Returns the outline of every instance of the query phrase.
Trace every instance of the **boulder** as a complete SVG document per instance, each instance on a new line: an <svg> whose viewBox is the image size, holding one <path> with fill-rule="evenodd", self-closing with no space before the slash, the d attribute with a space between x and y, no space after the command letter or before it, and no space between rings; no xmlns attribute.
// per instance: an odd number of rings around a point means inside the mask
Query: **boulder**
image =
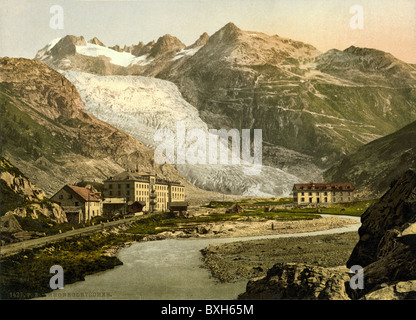
<svg viewBox="0 0 416 320"><path fill-rule="evenodd" d="M375 290L369 293L362 298L364 300L416 300L416 280L410 280L406 281L399 282L395 284L390 285L386 284L382 284L378 290Z"/></svg>
<svg viewBox="0 0 416 320"><path fill-rule="evenodd" d="M265 277L257 278L250 280L247 285L246 292L238 296L239 300L273 299L277 300L288 299L317 300L348 300L350 299L346 291L346 287L345 283L350 281L350 277L347 271L331 269L303 264L287 263L279 263L270 268Z"/></svg>
<svg viewBox="0 0 416 320"><path fill-rule="evenodd" d="M16 218L11 212L7 212L4 216L0 217L0 231L3 232L7 232L11 233L23 231L23 230Z"/></svg>

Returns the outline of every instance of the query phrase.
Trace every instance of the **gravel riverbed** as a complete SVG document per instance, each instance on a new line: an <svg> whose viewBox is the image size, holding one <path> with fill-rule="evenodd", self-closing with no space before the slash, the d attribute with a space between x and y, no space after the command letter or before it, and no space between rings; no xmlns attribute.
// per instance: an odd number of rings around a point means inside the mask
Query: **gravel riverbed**
<svg viewBox="0 0 416 320"><path fill-rule="evenodd" d="M201 250L205 266L210 270L213 276L223 282L239 281L245 279L249 279L266 275L267 270L277 263L282 262L304 263L314 265L326 267L344 267L351 253L359 238L357 232L346 232L348 233L332 234L315 236L269 239L242 241L210 246Z"/></svg>

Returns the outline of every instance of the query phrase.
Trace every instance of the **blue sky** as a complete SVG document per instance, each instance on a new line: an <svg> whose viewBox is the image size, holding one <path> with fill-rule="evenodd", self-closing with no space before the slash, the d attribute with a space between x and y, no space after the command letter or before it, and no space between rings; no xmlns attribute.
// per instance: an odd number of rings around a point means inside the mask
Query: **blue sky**
<svg viewBox="0 0 416 320"><path fill-rule="evenodd" d="M313 45L323 52L333 48L342 50L352 45L374 48L386 51L407 62L416 63L416 1L412 0L282 0L139 0L122 1L41 0L1 0L0 19L0 56L33 58L37 51L53 39L69 34L78 36L83 35L87 40L95 36L108 45L126 45L136 44L140 41L148 42L166 34L174 35L187 45L192 44L204 31L211 35L229 22L233 22L240 28L244 30L258 31L306 42ZM53 15L48 11L52 5L61 5L64 13L64 30L55 30L49 27L49 21ZM363 7L364 26L362 30L352 30L349 23L352 15L348 10L355 4Z"/></svg>

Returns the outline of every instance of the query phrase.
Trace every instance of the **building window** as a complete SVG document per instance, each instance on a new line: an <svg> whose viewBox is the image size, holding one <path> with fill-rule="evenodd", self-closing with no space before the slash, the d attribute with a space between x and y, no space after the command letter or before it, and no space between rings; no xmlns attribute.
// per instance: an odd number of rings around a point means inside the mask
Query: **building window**
<svg viewBox="0 0 416 320"><path fill-rule="evenodd" d="M109 195L112 196L112 191L109 191Z"/></svg>
<svg viewBox="0 0 416 320"><path fill-rule="evenodd" d="M75 202L75 206L79 206L79 202Z"/></svg>
<svg viewBox="0 0 416 320"><path fill-rule="evenodd" d="M121 184L118 184L118 189L122 188L121 187Z"/></svg>
<svg viewBox="0 0 416 320"><path fill-rule="evenodd" d="M312 198L309 198L309 203L312 203Z"/></svg>
<svg viewBox="0 0 416 320"><path fill-rule="evenodd" d="M312 196L312 192L309 192L309 196Z"/></svg>
<svg viewBox="0 0 416 320"><path fill-rule="evenodd" d="M327 199L327 197L325 197L324 200L324 202L328 202Z"/></svg>
<svg viewBox="0 0 416 320"><path fill-rule="evenodd" d="M109 189L112 189L112 184L109 184Z"/></svg>

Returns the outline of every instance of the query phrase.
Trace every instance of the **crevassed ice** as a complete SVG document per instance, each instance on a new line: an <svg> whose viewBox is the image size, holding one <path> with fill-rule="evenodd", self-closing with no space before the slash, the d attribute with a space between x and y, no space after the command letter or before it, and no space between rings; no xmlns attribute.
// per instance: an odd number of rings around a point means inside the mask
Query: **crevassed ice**
<svg viewBox="0 0 416 320"><path fill-rule="evenodd" d="M199 129L208 134L208 126L200 117L196 108L184 100L177 86L171 82L159 79L140 76L101 76L75 71L61 71L76 87L84 103L86 111L98 118L129 134L150 147L155 147L154 137L157 129L168 129L175 133L178 121L183 121L188 129ZM294 183L299 182L298 178L277 168L262 166L261 172L256 175L246 175L243 160L236 165L206 164L191 164L175 165L179 172L190 181L199 187L204 189L229 193L255 196L278 195L288 195Z"/></svg>

